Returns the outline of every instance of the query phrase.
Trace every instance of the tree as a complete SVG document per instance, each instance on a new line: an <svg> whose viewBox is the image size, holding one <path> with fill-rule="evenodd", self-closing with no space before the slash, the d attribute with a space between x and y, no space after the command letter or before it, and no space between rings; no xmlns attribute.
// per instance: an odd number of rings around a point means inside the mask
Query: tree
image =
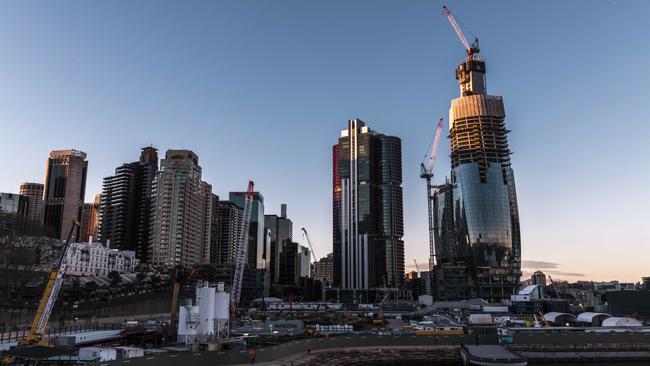
<svg viewBox="0 0 650 366"><path fill-rule="evenodd" d="M117 287L122 281L122 279L120 273L116 271L112 271L108 273L108 279L109 277L111 287Z"/></svg>
<svg viewBox="0 0 650 366"><path fill-rule="evenodd" d="M94 281L88 281L84 286L85 289L89 292L91 292L97 290L98 286L96 282Z"/></svg>

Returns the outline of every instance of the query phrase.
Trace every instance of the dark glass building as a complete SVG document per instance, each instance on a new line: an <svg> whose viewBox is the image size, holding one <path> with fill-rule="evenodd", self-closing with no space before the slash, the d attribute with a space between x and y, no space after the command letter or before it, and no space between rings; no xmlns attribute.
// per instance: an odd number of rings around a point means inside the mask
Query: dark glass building
<svg viewBox="0 0 650 366"><path fill-rule="evenodd" d="M270 291L270 240L267 240L267 231L264 226L264 197L258 192L254 192L253 199L253 204L249 229L249 242L247 256L247 263L244 273L244 277L242 289L242 301L248 301L258 297L268 296ZM246 192L229 192L229 200L243 210L244 206Z"/></svg>
<svg viewBox="0 0 650 366"><path fill-rule="evenodd" d="M452 100L450 111L451 163L452 161L451 181L437 189L434 195L434 235L436 242L437 276L438 294L451 292L439 287L458 287L449 281L440 281L439 278L457 277L460 269L465 268L468 288L467 295L491 299L507 298L517 290L521 273L521 246L517 205L514 177L510 162L504 106L501 96L487 95L485 87L485 64L477 55L472 55L456 69L456 77L460 84L461 97ZM449 268L449 275L444 274L445 268Z"/></svg>
<svg viewBox="0 0 650 366"><path fill-rule="evenodd" d="M271 283L280 283L281 272L280 267L280 257L286 243L292 241L293 237L293 225L291 220L287 218L287 208L286 204L281 204L281 215L265 215L265 220L264 224L269 233L270 241L270 269Z"/></svg>
<svg viewBox="0 0 650 366"><path fill-rule="evenodd" d="M137 257L141 263L147 263L148 259L147 255L150 242L150 232L152 193L152 186L158 167L158 160L157 149L150 147L142 148L140 159L135 162L124 164L115 169L115 175L104 178L100 204L100 214L98 232L98 239L103 243L109 243L112 248L135 251Z"/></svg>
<svg viewBox="0 0 650 366"><path fill-rule="evenodd" d="M399 287L403 282L404 269L403 212L401 146L401 140L396 137L383 135L371 130L362 120L354 119L348 122L348 129L342 131L338 144L333 147L333 233L334 277L335 285L345 289L367 289L381 287Z"/></svg>
<svg viewBox="0 0 650 366"><path fill-rule="evenodd" d="M235 249L239 234L241 222L244 210L234 203L220 200L218 196L213 195L212 210L211 218L212 222L211 228L210 263L217 265L229 265L234 264ZM232 283L231 279L228 283Z"/></svg>

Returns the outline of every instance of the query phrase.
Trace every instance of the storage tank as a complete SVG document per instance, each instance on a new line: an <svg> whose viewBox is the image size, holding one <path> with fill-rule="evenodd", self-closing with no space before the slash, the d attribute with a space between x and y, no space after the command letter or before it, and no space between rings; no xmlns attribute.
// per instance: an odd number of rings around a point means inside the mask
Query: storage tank
<svg viewBox="0 0 650 366"><path fill-rule="evenodd" d="M215 303L215 315L217 331L218 335L228 334L228 329L227 329L230 316L230 312L229 308L230 304L230 294L224 291L224 283L218 283L217 285Z"/></svg>
<svg viewBox="0 0 650 366"><path fill-rule="evenodd" d="M177 334L179 342L184 342L187 344L193 343L196 339L197 335L197 330L199 315L199 307L197 306L185 305L187 306L180 306L179 311L179 315L178 330Z"/></svg>
<svg viewBox="0 0 650 366"><path fill-rule="evenodd" d="M197 332L203 340L210 340L214 337L215 331L215 288L209 287L206 282L204 286L197 289L197 304L199 308L199 324L197 328Z"/></svg>

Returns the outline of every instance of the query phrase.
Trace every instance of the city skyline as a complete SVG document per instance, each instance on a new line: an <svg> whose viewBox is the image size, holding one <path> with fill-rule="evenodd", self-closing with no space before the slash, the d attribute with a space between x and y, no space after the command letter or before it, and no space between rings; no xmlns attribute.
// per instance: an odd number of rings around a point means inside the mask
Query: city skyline
<svg viewBox="0 0 650 366"><path fill-rule="evenodd" d="M235 4L200 4L180 15L177 26L196 24L174 33L165 26L176 6L164 3L147 22L152 31L135 32L129 22L148 16L143 5L120 18L121 3L87 7L80 3L37 14L35 3L17 4L0 15L0 44L9 56L0 62L8 82L1 94L0 122L7 132L2 152L21 151L22 159L8 159L0 177L0 191L17 193L20 182L44 182L44 163L50 150L73 148L87 153L88 171L85 202L101 190L102 178L113 174L115 167L132 160L139 149L152 143L160 150L187 148L200 155L205 178L219 197L244 189L248 178L253 179L269 213L280 213L280 203L288 203L295 226L308 228L319 254L331 253L330 145L349 118L369 121L374 129L402 139L404 151L405 262L409 271L414 258L426 264L428 256L425 189L417 169L440 115L447 121L448 101L458 93L452 71L465 55L439 10L442 4L423 0L405 7L381 1L374 6L336 2L278 10L250 2ZM516 171L525 270L548 269L573 280L586 279L639 281L644 274L650 236L646 225L650 200L643 184L647 179L647 115L643 107L645 77L634 71L634 61L647 55L641 35L628 25L650 10L642 1L614 7L604 2L565 4L560 12L551 4L509 4L449 4L480 38L490 74L490 89L507 97L506 115ZM450 165L447 153L440 153L433 183L442 183ZM247 29L226 19L244 13L257 26ZM350 51L367 60L364 67L339 61ZM289 22L302 22L308 34L295 36ZM48 70L33 65L47 56L52 60ZM168 54L165 41L180 49L180 56ZM27 32L19 45L12 40L15 32ZM486 8L495 6L490 19L480 19ZM449 152L449 140L444 138L439 151ZM357 17L365 27L345 25ZM626 264L611 264L612 258L625 259ZM332 20L342 27L333 31ZM26 24L40 24L27 31ZM550 35L555 42L541 42Z"/></svg>

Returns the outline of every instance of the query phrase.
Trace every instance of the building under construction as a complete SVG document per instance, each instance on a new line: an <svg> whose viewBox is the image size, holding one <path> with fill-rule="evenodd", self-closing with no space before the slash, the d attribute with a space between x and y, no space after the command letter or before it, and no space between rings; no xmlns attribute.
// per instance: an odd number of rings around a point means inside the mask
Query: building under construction
<svg viewBox="0 0 650 366"><path fill-rule="evenodd" d="M521 246L516 195L513 171L511 165L505 123L505 110L502 97L486 94L486 64L477 54L479 50L477 40L470 46L449 11L444 7L445 12L465 47L468 55L465 61L456 68L455 74L460 86L460 97L452 100L449 113L451 146L451 180L433 194L434 231L437 264L436 271L437 295L442 298L457 297L479 297L491 299L506 299L517 290L521 269ZM467 280L459 281L459 270L466 273Z"/></svg>

